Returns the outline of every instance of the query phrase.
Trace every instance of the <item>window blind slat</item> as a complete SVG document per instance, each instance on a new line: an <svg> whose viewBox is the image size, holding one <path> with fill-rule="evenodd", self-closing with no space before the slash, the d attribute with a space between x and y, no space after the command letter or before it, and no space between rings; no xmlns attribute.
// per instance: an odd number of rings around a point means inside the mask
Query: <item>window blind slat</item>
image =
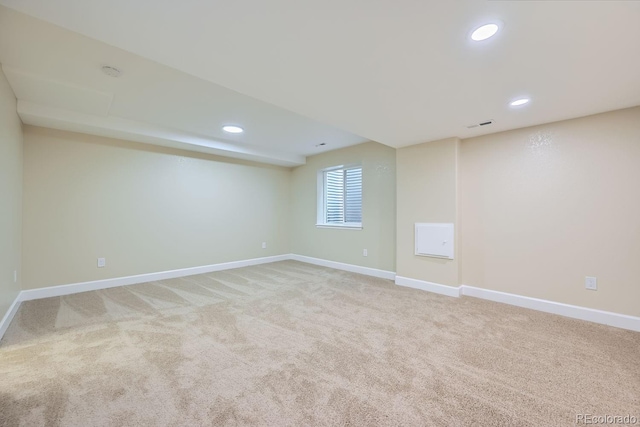
<svg viewBox="0 0 640 427"><path fill-rule="evenodd" d="M342 170L335 170L326 172L326 223L342 223L344 220L344 175Z"/></svg>
<svg viewBox="0 0 640 427"><path fill-rule="evenodd" d="M362 223L362 218L361 214L362 206L362 171L361 167L356 169L347 169L345 172L345 190L346 194L345 201L346 205L345 212L345 222L350 223L348 222Z"/></svg>
<svg viewBox="0 0 640 427"><path fill-rule="evenodd" d="M325 172L325 221L330 224L353 223L361 223L362 219L362 168L353 168L351 169L336 169Z"/></svg>
<svg viewBox="0 0 640 427"><path fill-rule="evenodd" d="M345 189L346 195L345 200L346 204L345 215L345 222L362 222L362 171L361 167L356 169L347 169L345 172Z"/></svg>

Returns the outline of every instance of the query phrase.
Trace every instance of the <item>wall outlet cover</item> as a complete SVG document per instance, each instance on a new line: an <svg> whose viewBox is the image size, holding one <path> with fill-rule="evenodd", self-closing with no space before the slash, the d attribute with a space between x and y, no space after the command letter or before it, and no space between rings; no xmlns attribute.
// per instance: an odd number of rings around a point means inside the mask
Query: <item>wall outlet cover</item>
<svg viewBox="0 0 640 427"><path fill-rule="evenodd" d="M586 278L585 276L585 288L589 290L597 290L597 278L595 277L591 277L587 276Z"/></svg>

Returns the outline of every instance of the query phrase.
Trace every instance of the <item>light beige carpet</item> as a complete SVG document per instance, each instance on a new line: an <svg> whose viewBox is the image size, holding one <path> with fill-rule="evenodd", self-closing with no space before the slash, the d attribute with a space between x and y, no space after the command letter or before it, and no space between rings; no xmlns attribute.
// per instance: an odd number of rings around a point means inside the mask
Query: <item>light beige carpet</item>
<svg viewBox="0 0 640 427"><path fill-rule="evenodd" d="M0 346L0 417L4 426L198 426L253 425L276 426L424 426L574 425L577 413L640 415L640 334L471 298L456 299L397 286L388 281L290 261L23 303Z"/></svg>

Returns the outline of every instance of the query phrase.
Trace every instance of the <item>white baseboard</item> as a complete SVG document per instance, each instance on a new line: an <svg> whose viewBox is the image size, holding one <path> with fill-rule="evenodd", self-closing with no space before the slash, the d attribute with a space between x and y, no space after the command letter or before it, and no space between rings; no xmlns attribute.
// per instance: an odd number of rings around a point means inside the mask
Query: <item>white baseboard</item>
<svg viewBox="0 0 640 427"><path fill-rule="evenodd" d="M1 340L18 310L21 302L19 294L13 302L4 316L0 322L0 340Z"/></svg>
<svg viewBox="0 0 640 427"><path fill-rule="evenodd" d="M188 268L152 273L92 281L61 285L22 291L18 297L18 301L25 301L51 297L61 296L90 291L168 279L250 266L288 260L294 260L348 271L393 280L396 273L352 265L292 254L281 255L245 260Z"/></svg>
<svg viewBox="0 0 640 427"><path fill-rule="evenodd" d="M18 297L20 301L24 301L66 295L121 286L175 278L243 267L287 260L292 259L290 254L272 256L196 267L130 276L85 282L28 290L23 290Z"/></svg>
<svg viewBox="0 0 640 427"><path fill-rule="evenodd" d="M395 281L397 285L409 287L454 297L467 296L479 298L573 318L640 332L640 317L626 315L555 302L464 285L455 287L399 276L393 272L293 254L285 254L260 258L145 274L86 282L21 291L0 323L0 340L18 310L21 301L52 297L147 282L181 277L287 260L293 260Z"/></svg>
<svg viewBox="0 0 640 427"><path fill-rule="evenodd" d="M390 280L394 280L397 276L394 272L365 267L349 264L332 261L316 258L300 255L292 254L290 259L293 260L312 264L332 268L351 272L371 276Z"/></svg>
<svg viewBox="0 0 640 427"><path fill-rule="evenodd" d="M452 297L460 297L460 288L456 287L439 284L400 276L396 276L395 284L402 286L413 288L435 293L441 294Z"/></svg>
<svg viewBox="0 0 640 427"><path fill-rule="evenodd" d="M594 309L545 300L497 291L474 287L466 285L460 285L461 295L484 299L563 316L621 328L640 332L640 317L637 317Z"/></svg>
<svg viewBox="0 0 640 427"><path fill-rule="evenodd" d="M400 276L396 276L395 284L454 297L458 297L462 295L483 299L568 317L640 332L640 317L638 317L556 302L497 291L465 285L454 287Z"/></svg>

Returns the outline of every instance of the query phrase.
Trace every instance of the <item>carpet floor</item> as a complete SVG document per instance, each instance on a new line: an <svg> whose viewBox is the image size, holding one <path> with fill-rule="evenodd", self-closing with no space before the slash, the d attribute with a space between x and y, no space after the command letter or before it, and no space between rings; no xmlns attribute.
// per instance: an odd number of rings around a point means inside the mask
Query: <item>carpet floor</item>
<svg viewBox="0 0 640 427"><path fill-rule="evenodd" d="M423 426L550 426L575 425L577 414L638 416L640 424L640 333L613 328L468 297L458 299L396 286L393 282L292 261L257 266L26 302L22 304L0 345L0 426Z"/></svg>

